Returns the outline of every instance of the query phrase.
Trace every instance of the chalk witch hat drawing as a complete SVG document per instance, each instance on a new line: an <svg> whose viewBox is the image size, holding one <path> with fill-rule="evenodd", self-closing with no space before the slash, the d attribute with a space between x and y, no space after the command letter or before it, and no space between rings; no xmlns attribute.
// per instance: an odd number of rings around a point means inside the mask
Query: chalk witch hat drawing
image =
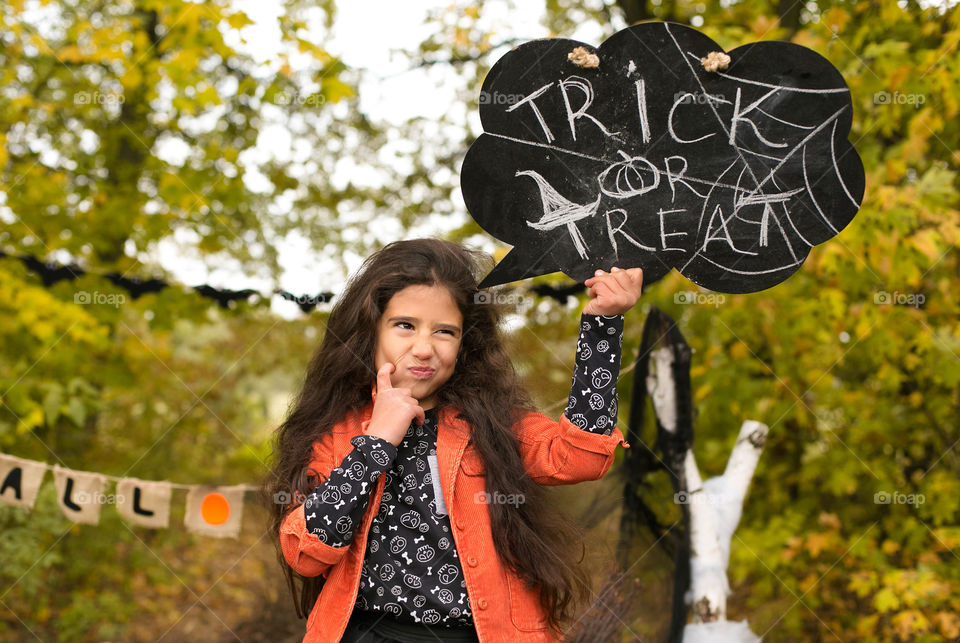
<svg viewBox="0 0 960 643"><path fill-rule="evenodd" d="M566 199L539 174L533 170L517 171L517 176L530 176L536 183L539 189L543 208L543 215L537 222L527 222L530 227L540 230L551 230L559 226L566 226L578 253L583 258L588 256L582 235L574 223L580 219L591 217L595 214L600 201L599 195L593 203L581 205Z"/></svg>

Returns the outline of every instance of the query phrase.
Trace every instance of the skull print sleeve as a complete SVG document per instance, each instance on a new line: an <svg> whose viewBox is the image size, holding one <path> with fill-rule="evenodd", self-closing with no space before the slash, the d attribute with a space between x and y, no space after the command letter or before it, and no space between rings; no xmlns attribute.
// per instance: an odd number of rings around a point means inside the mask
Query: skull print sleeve
<svg viewBox="0 0 960 643"><path fill-rule="evenodd" d="M564 415L583 430L609 436L614 430L617 417L617 380L619 375L621 347L624 321L624 315L592 315L583 313L581 319L576 359L569 400Z"/></svg>
<svg viewBox="0 0 960 643"><path fill-rule="evenodd" d="M346 455L340 465L332 470L328 479L316 487L304 502L306 528L323 542L333 547L343 547L348 546L368 504L370 494L379 476L390 468L397 455L397 448L387 440L375 436L362 435L351 438L354 449Z"/></svg>

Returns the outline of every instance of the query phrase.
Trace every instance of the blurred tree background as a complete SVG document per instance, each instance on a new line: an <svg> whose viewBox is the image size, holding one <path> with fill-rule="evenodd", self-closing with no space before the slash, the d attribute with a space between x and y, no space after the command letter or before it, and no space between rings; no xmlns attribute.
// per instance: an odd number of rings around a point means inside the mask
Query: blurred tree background
<svg viewBox="0 0 960 643"><path fill-rule="evenodd" d="M385 241L371 234L374 223L403 237L432 215L449 238L473 243L486 235L464 215L457 179L462 154L479 131L476 100L485 72L509 46L545 33L568 37L583 28L601 39L637 20L672 20L699 28L727 49L762 39L788 39L821 52L845 75L856 111L850 136L867 169L867 192L859 215L838 237L815 249L797 275L769 291L704 304L674 295L698 289L675 273L649 288L642 307L626 320L624 371L639 342L644 306L656 305L677 319L694 352L695 451L705 477L721 473L741 421L755 418L771 428L731 549L729 619L745 620L769 641L939 640L960 638L960 333L958 299L960 74L956 66L960 13L953 2L931 6L911 0L705 3L679 0L545 1L538 26L512 20L520 2L452 2L423 14L428 36L403 54L412 68L446 69L459 99L443 119L382 123L363 114L358 89L368 70L349 67L323 45L337 29L336 2L286 1L278 25L284 47L273 66L259 65L236 44L250 18L226 0L195 3L178 0L14 0L0 8L0 250L88 267L91 274L46 285L15 257L0 258L0 452L82 470L191 484L256 482L267 471L271 435L323 332L327 307L288 321L257 299L222 310L186 288L171 288L114 305L83 304L77 293L127 294L97 273L116 271L132 279L169 276L149 252L174 239L185 255L276 281L281 273L278 242L295 233L308 240L309 251L340 263L347 252L363 256ZM49 474L33 511L0 505L0 638L7 640L276 640L303 636L277 565L263 510L249 500L240 539L195 537L182 527L183 495L175 492L169 530L133 528L106 506L97 525L74 525L60 514ZM520 308L511 337L517 364L546 411L558 417L569 385L580 304L543 300ZM669 562L651 552L618 583L622 590L640 579L639 594L616 614L623 640L659 640L669 608L650 574L670 578ZM614 478L557 492L586 517L597 563L611 560L616 537L618 483ZM279 124L293 134L295 155L258 154L257 144ZM664 525L680 516L665 479L659 493ZM621 379L620 427L626 428L631 373ZM586 618L610 619L616 588ZM912 495L922 502L882 504L883 494ZM557 274L533 281L566 284Z"/></svg>

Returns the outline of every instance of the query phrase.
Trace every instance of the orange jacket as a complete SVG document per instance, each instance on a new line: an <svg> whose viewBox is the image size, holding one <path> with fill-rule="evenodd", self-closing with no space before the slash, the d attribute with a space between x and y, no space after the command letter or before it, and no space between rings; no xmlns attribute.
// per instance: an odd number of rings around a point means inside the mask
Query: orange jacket
<svg viewBox="0 0 960 643"><path fill-rule="evenodd" d="M527 588L522 580L500 562L495 550L486 503L475 501L476 494L485 492L485 465L469 440L469 425L448 408L439 409L437 455L442 477L441 484L458 556L463 569L473 619L480 643L556 643L557 639L548 628L535 591ZM309 577L322 575L327 579L307 621L304 643L337 643L345 630L357 596L368 535L373 518L377 515L386 478L381 475L373 488L367 509L349 547L330 547L306 529L303 504L288 513L280 527L280 542L285 559L298 574ZM569 484L601 478L611 467L617 445L629 446L618 427L609 437L584 431L562 415L557 422L542 413L530 412L516 426L525 468L535 482L545 485ZM351 413L313 445L311 467L325 479L353 448L349 439L366 431L372 412L372 403L361 412Z"/></svg>

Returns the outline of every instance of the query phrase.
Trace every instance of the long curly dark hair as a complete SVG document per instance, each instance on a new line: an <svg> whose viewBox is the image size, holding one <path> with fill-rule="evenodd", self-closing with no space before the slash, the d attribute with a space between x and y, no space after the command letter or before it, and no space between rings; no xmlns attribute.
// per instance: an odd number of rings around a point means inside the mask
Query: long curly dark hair
<svg viewBox="0 0 960 643"><path fill-rule="evenodd" d="M471 440L486 465L486 488L490 493L520 494L526 501L518 505L489 503L492 535L500 560L537 590L548 624L558 635L590 594L589 576L579 566L583 558L582 531L561 515L524 470L518 439L512 428L523 414L536 408L514 368L498 330L503 310L485 297L476 297L478 280L494 263L487 254L436 238L393 242L367 258L332 308L322 342L309 363L303 383L287 417L275 432L272 470L261 488L262 501L271 511L273 540L300 618L308 614L317 599L324 579L303 577L292 570L282 555L278 534L287 506L273 501L277 494L308 495L319 482L306 471L313 444L350 411L358 411L370 404L371 388L377 376L374 361L378 322L392 296L409 285L439 285L448 289L463 315L463 331L455 371L437 392L437 407L452 406L471 428ZM298 598L295 578L303 583Z"/></svg>

